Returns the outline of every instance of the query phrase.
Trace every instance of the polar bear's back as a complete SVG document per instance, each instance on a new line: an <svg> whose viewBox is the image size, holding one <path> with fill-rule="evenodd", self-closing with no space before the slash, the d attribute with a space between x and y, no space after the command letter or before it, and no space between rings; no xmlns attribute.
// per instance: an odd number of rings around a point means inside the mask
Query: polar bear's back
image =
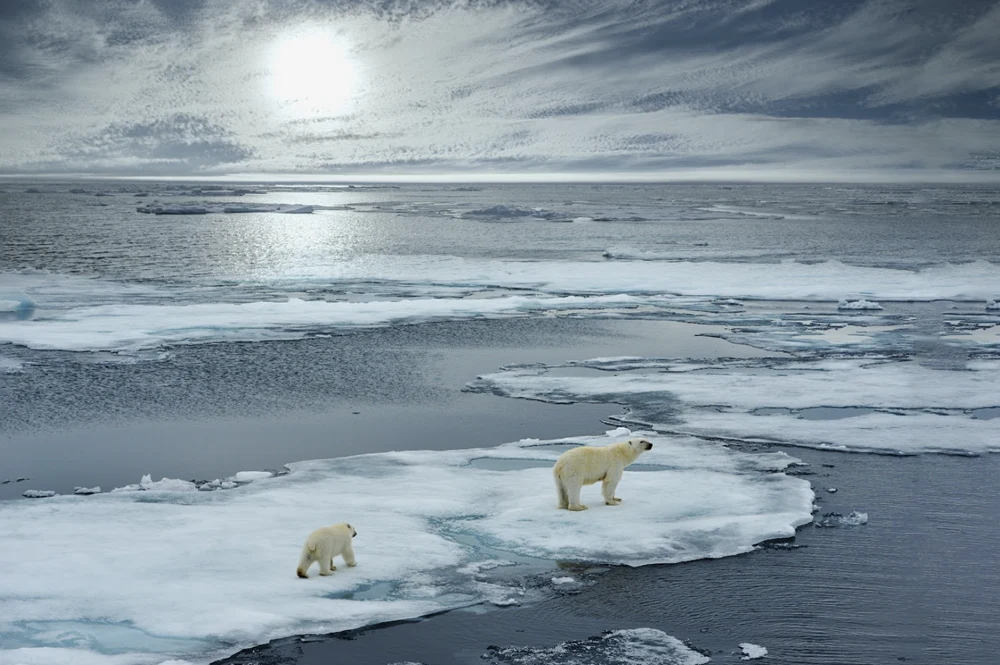
<svg viewBox="0 0 1000 665"><path fill-rule="evenodd" d="M553 470L554 477L563 479L574 478L585 484L590 484L603 480L609 469L616 467L624 468L628 463L629 442L625 441L600 447L584 446L571 449L563 453L557 460Z"/></svg>

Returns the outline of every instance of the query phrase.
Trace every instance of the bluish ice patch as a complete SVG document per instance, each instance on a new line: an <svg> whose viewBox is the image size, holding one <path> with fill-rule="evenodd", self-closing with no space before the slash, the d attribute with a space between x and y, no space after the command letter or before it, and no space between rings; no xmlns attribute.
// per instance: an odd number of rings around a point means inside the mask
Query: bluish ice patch
<svg viewBox="0 0 1000 665"><path fill-rule="evenodd" d="M876 409L864 407L832 407L819 406L800 409L797 412L800 417L811 420L835 420L856 417L874 413Z"/></svg>

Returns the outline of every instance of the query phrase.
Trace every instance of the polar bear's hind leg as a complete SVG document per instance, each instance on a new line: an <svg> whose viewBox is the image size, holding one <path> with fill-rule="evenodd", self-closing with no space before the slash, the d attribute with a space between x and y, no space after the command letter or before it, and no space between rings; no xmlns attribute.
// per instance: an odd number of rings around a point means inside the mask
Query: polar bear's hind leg
<svg viewBox="0 0 1000 665"><path fill-rule="evenodd" d="M580 504L580 497L581 485L578 479L573 478L573 480L564 484L564 491L566 492L568 499L568 509L571 511L579 511L586 510L587 506Z"/></svg>
<svg viewBox="0 0 1000 665"><path fill-rule="evenodd" d="M308 549L304 548L302 552L296 572L297 576L301 578L308 578L308 570L312 563L312 559Z"/></svg>
<svg viewBox="0 0 1000 665"><path fill-rule="evenodd" d="M561 479L556 477L555 481L557 489L558 499L558 509L567 509L569 505L568 493Z"/></svg>

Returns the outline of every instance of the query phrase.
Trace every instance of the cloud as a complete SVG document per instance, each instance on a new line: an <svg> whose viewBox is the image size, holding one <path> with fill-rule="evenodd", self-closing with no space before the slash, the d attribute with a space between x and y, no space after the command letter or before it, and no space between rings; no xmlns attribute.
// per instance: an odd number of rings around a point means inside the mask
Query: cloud
<svg viewBox="0 0 1000 665"><path fill-rule="evenodd" d="M1000 2L964 1L687 0L635 3L624 0L551 2L445 2L283 0L279 2L231 3L220 0L148 0L95 3L55 0L26 9L4 8L0 52L0 170L149 173L478 171L645 171L699 167L764 167L785 171L934 172L995 164L1000 148ZM334 113L273 95L272 51L278 39L304 30L318 31L343 44L355 64L356 88L344 109ZM320 61L300 77L311 86L331 86L337 67Z"/></svg>

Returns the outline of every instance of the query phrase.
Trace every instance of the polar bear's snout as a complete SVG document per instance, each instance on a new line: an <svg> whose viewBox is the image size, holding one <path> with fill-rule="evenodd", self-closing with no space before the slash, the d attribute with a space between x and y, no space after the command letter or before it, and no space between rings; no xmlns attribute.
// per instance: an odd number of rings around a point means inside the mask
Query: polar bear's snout
<svg viewBox="0 0 1000 665"><path fill-rule="evenodd" d="M648 441L644 441L645 445L645 450L651 450L653 446L651 442Z"/></svg>

